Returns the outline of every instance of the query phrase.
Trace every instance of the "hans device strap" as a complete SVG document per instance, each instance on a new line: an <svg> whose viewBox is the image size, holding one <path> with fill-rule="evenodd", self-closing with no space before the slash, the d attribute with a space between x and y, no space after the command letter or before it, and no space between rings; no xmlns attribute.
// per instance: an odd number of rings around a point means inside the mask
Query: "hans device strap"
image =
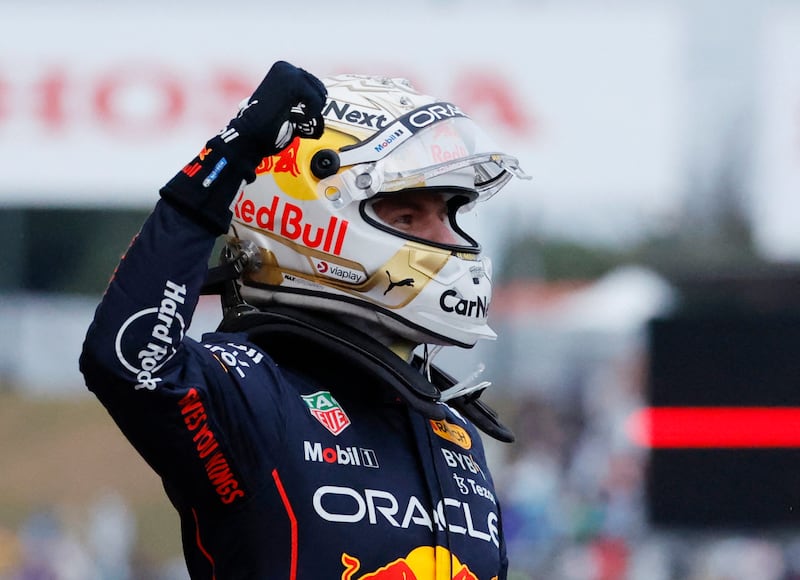
<svg viewBox="0 0 800 580"><path fill-rule="evenodd" d="M440 392L453 385L457 381L436 367L431 366L431 383L413 366L405 362L386 347L365 334L329 319L290 307L274 305L267 310L237 309L224 319L218 330L222 332L245 332L250 340L268 352L279 364L314 375L316 369L323 380L337 373L345 374L361 373L389 386L413 409L432 419L443 419L445 415L443 406L439 404ZM450 400L448 404L469 419L483 432L500 441L511 442L515 439L513 433L499 421L497 414L487 405L479 400L481 392L477 392ZM308 352L314 352L315 365L308 365Z"/></svg>

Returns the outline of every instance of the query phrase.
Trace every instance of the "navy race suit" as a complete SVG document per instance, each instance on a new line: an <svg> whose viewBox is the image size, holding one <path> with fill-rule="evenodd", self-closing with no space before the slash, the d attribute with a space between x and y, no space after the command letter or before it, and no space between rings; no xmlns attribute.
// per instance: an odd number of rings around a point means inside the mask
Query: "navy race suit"
<svg viewBox="0 0 800 580"><path fill-rule="evenodd" d="M180 515L185 559L193 579L354 579L365 578L490 580L505 578L507 565L498 506L479 434L460 414L440 403L447 417L432 421L384 389L377 381L366 381L343 365L336 372L311 374L305 371L317 364L312 346L300 357L308 368L283 366L243 333L208 333L199 342L184 336L196 305L216 236L205 226L164 200L158 203L117 268L87 334L80 365L89 389L99 398L127 438L161 478L167 494Z"/></svg>

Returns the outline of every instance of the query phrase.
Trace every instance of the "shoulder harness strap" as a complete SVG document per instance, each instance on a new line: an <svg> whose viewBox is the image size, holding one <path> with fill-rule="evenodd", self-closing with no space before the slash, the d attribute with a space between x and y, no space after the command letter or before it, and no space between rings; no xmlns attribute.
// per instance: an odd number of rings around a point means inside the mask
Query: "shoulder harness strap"
<svg viewBox="0 0 800 580"><path fill-rule="evenodd" d="M228 311L218 330L226 332L245 332L252 341L262 347L280 364L312 374L318 369L323 379L332 372L359 372L364 373L389 386L410 406L427 417L440 420L445 418L444 406L440 403L441 392L457 382L437 367L431 366L431 383L413 366L404 362L389 349L365 334L324 317L294 308L274 305L267 310L246 307ZM514 440L513 432L499 422L496 412L479 400L481 390L451 400L447 403L471 421L483 432L500 441L509 442ZM317 364L309 365L308 353L312 350Z"/></svg>

